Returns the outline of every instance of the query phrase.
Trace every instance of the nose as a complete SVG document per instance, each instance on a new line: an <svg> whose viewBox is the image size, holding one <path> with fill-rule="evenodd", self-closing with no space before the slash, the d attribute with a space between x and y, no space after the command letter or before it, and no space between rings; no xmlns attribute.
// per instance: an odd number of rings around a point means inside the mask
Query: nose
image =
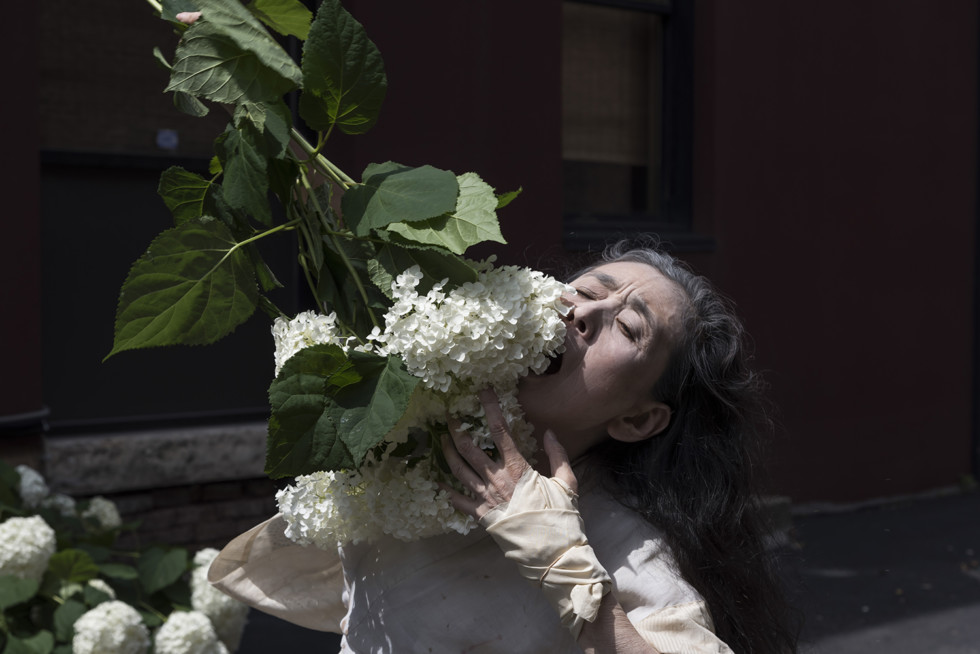
<svg viewBox="0 0 980 654"><path fill-rule="evenodd" d="M581 337L587 342L593 339L601 328L602 320L602 310L601 303L596 301L578 302L573 300L570 310L565 319L568 321L570 327L576 330Z"/></svg>

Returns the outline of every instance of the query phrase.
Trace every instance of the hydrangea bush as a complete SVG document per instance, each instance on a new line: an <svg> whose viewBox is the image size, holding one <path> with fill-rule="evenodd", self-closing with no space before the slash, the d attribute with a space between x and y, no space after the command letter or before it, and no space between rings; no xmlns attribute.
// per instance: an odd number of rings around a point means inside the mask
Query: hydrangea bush
<svg viewBox="0 0 980 654"><path fill-rule="evenodd" d="M218 552L212 549L200 550L191 562L185 549L157 546L135 552L118 550L114 545L121 532L136 526L124 524L114 503L102 496L79 501L64 495L52 494L41 474L27 466L12 467L0 460L0 653L9 654L136 654L191 652L223 654L237 650L245 623L247 606L211 588L206 579L206 570ZM184 615L199 615L188 622ZM157 646L152 645L155 633Z"/></svg>

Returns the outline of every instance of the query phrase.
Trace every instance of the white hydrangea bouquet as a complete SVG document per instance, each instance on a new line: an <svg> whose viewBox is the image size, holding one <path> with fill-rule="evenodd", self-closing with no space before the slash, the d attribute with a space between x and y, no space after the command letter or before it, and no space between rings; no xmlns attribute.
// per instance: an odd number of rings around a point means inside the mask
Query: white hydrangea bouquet
<svg viewBox="0 0 980 654"><path fill-rule="evenodd" d="M274 411L273 439L283 420L291 418L289 407L295 399L295 374L315 381L311 393L334 391L327 379L333 372L332 363L341 360L338 349L366 365L379 367L394 362L384 386L372 394L384 403L366 413L340 408L329 428L333 431L349 414L357 424L351 448L339 433L322 450L309 452L310 458L324 457L323 469L297 478L295 484L278 493L279 507L287 522L287 536L300 543L327 548L388 534L404 541L452 531L467 533L474 525L472 519L455 511L438 483L455 484L455 480L441 465L437 434L446 433L447 415L463 420L477 444L487 449L494 447L476 392L487 386L494 388L519 446L530 459L536 449L516 396L518 379L530 372L545 372L551 357L563 349L564 332L562 295L566 286L533 270L482 265L478 280L445 292L441 281L423 295L416 290L421 280L418 266L398 276L391 286L394 303L384 317L385 328L373 330L364 346L338 333L335 316L304 313L289 321L278 319L274 327L278 379L271 388ZM314 358L331 361L310 377ZM370 447L362 457L355 457L351 449Z"/></svg>
<svg viewBox="0 0 980 654"><path fill-rule="evenodd" d="M0 652L38 654L188 654L226 654L238 649L249 607L214 589L206 580L207 568L218 552L211 548L198 551L191 562L184 548L155 546L141 551L121 550L115 544L120 533L136 526L124 524L114 502L101 496L78 501L68 495L52 493L42 475L26 465L11 466L0 460Z"/></svg>
<svg viewBox="0 0 980 654"><path fill-rule="evenodd" d="M432 439L450 414L463 418L483 445L489 445L475 391L493 385L528 452L529 427L522 427L514 389L521 375L542 370L563 345L561 284L539 273L464 259L468 247L488 241L504 243L496 213L519 193L498 194L477 175L390 162L368 165L357 182L323 155L330 133L362 134L375 125L388 85L381 55L360 24L335 0L324 0L313 15L300 1L146 0L181 36L171 57L156 49L157 60L172 71L168 87L178 108L201 117L213 103L228 110L231 121L217 140L208 176L175 167L163 172L158 192L173 214L174 225L159 235L132 268L121 289L112 352L165 345L214 343L260 309L275 321L277 376L270 388L271 412L266 472L272 477L297 479L278 496L294 539L326 547L385 534L408 540L450 530L466 531L472 524L452 510L437 483L449 482ZM255 246L260 240L295 234L299 264L317 306L293 318L274 305L267 294L281 285ZM302 40L302 56L295 60L272 34ZM284 97L291 93L305 132L296 127ZM282 211L271 210L269 197L274 195Z"/></svg>

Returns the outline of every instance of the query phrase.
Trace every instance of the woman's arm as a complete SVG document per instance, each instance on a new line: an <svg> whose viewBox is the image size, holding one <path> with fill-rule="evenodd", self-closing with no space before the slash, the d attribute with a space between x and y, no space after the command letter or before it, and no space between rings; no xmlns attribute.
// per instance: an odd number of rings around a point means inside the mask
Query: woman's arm
<svg viewBox="0 0 980 654"><path fill-rule="evenodd" d="M627 653L660 653L657 649L643 639L629 620L625 611L611 591L604 597L595 621L585 623L578 638L578 643L586 654Z"/></svg>
<svg viewBox="0 0 980 654"><path fill-rule="evenodd" d="M608 652L637 653L658 653L639 635L610 589L609 577L596 559L583 534L578 542L573 535L571 560L567 566L571 583L562 571L554 570L563 577L557 584L549 584L545 581L555 565L561 567L567 545L560 545L561 551L543 554L548 562L541 562L542 539L531 538L524 547L521 531L533 532L545 518L541 509L552 508L548 502L526 514L507 515L501 520L500 515L507 510L519 483L538 483L538 487L527 493L531 497L564 488L572 498L577 490L577 482L564 449L550 432L545 434L543 443L553 476L548 484L526 476L538 475L516 448L494 394L486 391L481 398L500 458L496 462L473 443L469 435L450 424L452 439L443 439L443 450L452 472L471 493L472 498L446 487L456 508L478 519L491 533L504 550L507 557L517 561L523 575L541 585L545 594L574 633L579 629L578 642L588 653L603 654ZM560 503L563 497L569 508L553 509L561 527L548 532L565 534L569 518L581 524L581 518L568 496L559 490L554 498ZM510 539L495 532L495 526L508 521L518 523L503 526L512 530L515 537ZM581 577L581 587L569 596L568 589L577 582L576 575ZM581 607L592 614L578 617L569 614ZM588 570L590 559L594 570Z"/></svg>

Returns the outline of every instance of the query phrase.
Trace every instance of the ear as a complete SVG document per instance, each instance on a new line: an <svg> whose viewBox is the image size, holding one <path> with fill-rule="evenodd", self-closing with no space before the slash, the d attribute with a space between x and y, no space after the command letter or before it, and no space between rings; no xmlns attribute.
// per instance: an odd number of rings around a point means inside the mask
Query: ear
<svg viewBox="0 0 980 654"><path fill-rule="evenodd" d="M671 417L671 409L666 404L656 401L652 401L637 412L628 415L624 415L614 419L608 424L608 432L611 438L623 442L638 442L657 435L667 428Z"/></svg>

